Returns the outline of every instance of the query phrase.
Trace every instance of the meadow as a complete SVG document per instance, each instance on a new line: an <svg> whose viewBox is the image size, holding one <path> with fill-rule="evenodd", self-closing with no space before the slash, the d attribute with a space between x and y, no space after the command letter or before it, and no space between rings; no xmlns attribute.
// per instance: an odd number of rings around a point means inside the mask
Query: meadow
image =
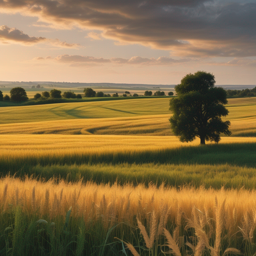
<svg viewBox="0 0 256 256"><path fill-rule="evenodd" d="M227 120L231 121L232 137L222 137L218 144L208 142L206 146L199 146L199 139L189 143L181 143L178 138L173 136L168 119L171 115L168 98L133 99L51 104L30 106L13 106L0 108L0 209L0 255L166 255L170 252L174 255L218 256L223 255L254 255L256 251L256 230L255 206L256 184L255 172L256 164L256 105L254 98L229 99Z"/></svg>

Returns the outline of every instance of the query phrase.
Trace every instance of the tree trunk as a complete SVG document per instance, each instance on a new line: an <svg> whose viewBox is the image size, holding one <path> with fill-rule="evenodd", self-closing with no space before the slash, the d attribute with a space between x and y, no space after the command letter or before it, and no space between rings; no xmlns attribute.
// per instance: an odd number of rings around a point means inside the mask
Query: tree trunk
<svg viewBox="0 0 256 256"><path fill-rule="evenodd" d="M203 136L200 137L201 143L199 144L204 145L205 145L205 137Z"/></svg>

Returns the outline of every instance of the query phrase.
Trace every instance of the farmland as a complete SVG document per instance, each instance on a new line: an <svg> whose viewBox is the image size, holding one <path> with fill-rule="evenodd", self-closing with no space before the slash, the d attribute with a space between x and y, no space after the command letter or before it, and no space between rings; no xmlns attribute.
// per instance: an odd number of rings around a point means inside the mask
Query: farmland
<svg viewBox="0 0 256 256"><path fill-rule="evenodd" d="M175 248L180 250L182 255L186 255L186 249L194 256L201 242L205 245L199 255L210 255L210 251L215 250L218 255L223 255L227 248L235 248L246 255L252 255L256 252L254 235L256 224L255 214L256 122L256 103L254 98L230 99L227 107L230 112L226 119L231 121L232 137L223 137L218 144L208 142L206 146L199 146L199 139L189 143L182 143L173 134L168 120L172 114L169 109L167 98L117 100L4 107L0 107L0 166L1 172L0 189L1 201L0 233L1 255L60 255L130 255L125 243L131 243L140 255L162 255L169 250ZM170 243L170 238L163 227L168 230L175 241L169 249L163 244ZM151 232L149 243L141 225ZM226 254L233 255L239 251L229 249Z"/></svg>

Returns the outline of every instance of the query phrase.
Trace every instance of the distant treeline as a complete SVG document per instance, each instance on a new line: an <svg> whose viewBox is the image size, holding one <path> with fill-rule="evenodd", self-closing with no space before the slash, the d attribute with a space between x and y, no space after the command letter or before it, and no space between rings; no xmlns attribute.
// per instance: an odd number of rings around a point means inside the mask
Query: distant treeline
<svg viewBox="0 0 256 256"><path fill-rule="evenodd" d="M117 94L119 93L115 93L111 95L109 94L105 94L104 92L100 91L96 92L91 88L85 88L83 94L75 94L74 92L70 91L66 91L62 93L62 91L56 89L52 89L50 92L46 91L45 91L41 93L36 93L34 96L34 101L39 102L43 102L62 99L81 99L84 97L113 97L115 98L120 96L123 97L136 97L141 96L136 93L132 94L128 91L124 91L126 92L122 95ZM29 99L26 92L24 88L20 87L16 87L11 89L10 94L3 95L2 91L0 91L0 101L10 102L9 101L20 103L24 102L29 101ZM165 96L165 92L157 91L153 94L152 91L145 91L144 96ZM171 96L173 95L173 92L169 92L168 95ZM43 87L37 86L37 88L41 88Z"/></svg>
<svg viewBox="0 0 256 256"><path fill-rule="evenodd" d="M234 90L226 90L228 98L229 97L251 97L256 96L256 87L252 88L254 89L250 89Z"/></svg>

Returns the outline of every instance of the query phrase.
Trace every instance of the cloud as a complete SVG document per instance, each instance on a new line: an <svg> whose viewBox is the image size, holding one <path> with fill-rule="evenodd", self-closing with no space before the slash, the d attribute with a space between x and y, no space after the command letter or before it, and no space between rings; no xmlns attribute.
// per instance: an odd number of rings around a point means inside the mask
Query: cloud
<svg viewBox="0 0 256 256"><path fill-rule="evenodd" d="M110 59L102 58L98 58L90 56L72 55L61 55L54 58L53 58L49 56L45 58L43 57L38 57L35 59L36 61L47 60L54 60L60 63L63 63L70 64L73 66L78 66L90 64L106 64L108 63L113 64L117 64L134 65L170 65L182 63L190 61L189 59L174 59L169 57L149 58L145 58L137 56L131 57L130 59L120 58L108 58Z"/></svg>
<svg viewBox="0 0 256 256"><path fill-rule="evenodd" d="M226 63L226 65L237 66L248 66L255 67L256 65L256 60L254 59L242 59L234 58L234 59Z"/></svg>
<svg viewBox="0 0 256 256"><path fill-rule="evenodd" d="M95 40L102 40L101 34L94 32L90 32L90 34L89 32L87 36L92 39Z"/></svg>
<svg viewBox="0 0 256 256"><path fill-rule="evenodd" d="M59 39L50 39L43 37L36 37L30 36L26 34L22 31L15 28L11 28L7 26L3 25L4 26L0 26L0 42L7 44L12 43L16 43L26 45L32 45L40 43L47 43L57 47L66 48L76 48L79 46L76 44L72 44L58 40Z"/></svg>
<svg viewBox="0 0 256 256"><path fill-rule="evenodd" d="M30 45L32 44L36 44L47 40L43 37L30 37L29 35L25 34L21 31L15 28L10 28L6 26L0 26L0 41L10 43L8 42L13 42Z"/></svg>
<svg viewBox="0 0 256 256"><path fill-rule="evenodd" d="M3 12L17 12L38 17L38 21L47 23L57 27L69 27L78 26L85 29L93 29L101 30L102 37L109 38L122 43L140 44L154 48L170 50L173 55L181 56L202 57L215 56L232 57L241 57L256 56L256 14L256 0L208 0L108 0L53 0L49 1L41 0L0 0L0 10ZM91 38L97 39L97 35L91 33Z"/></svg>

